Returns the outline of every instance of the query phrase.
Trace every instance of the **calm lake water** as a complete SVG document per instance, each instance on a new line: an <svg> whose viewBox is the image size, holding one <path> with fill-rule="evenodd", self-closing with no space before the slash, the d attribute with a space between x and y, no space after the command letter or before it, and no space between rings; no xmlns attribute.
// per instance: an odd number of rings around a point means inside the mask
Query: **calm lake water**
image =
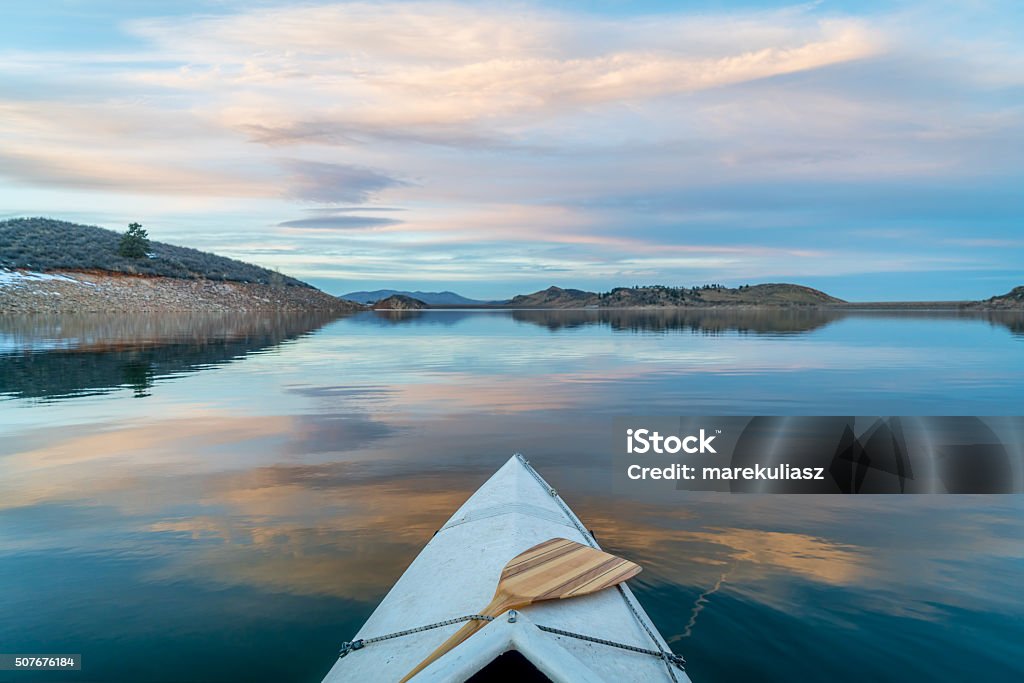
<svg viewBox="0 0 1024 683"><path fill-rule="evenodd" d="M0 673L1 681L317 681L436 528L514 451L524 452L610 550L644 565L634 590L674 649L685 656L693 681L1024 681L1024 496L771 496L692 493L665 503L613 496L608 443L612 417L633 414L1007 415L1024 413L1024 319L946 314L712 313L433 311L405 314L363 313L335 320L309 315L0 318L0 653L83 653L82 673Z"/></svg>

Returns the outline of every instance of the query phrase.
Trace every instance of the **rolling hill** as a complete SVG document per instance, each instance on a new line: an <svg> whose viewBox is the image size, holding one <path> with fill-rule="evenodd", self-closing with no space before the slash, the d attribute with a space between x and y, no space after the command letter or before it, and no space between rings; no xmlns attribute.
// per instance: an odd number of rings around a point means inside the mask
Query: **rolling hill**
<svg viewBox="0 0 1024 683"><path fill-rule="evenodd" d="M373 310L394 311L417 310L422 310L430 307L424 302L414 298L402 295L393 295L376 302L372 305Z"/></svg>
<svg viewBox="0 0 1024 683"><path fill-rule="evenodd" d="M600 296L600 306L605 307L688 306L715 306L728 305L751 306L777 306L842 304L843 300L831 296L819 290L804 286L784 283L769 283L731 288L718 285L708 285L688 288L682 287L650 286L630 288L616 288Z"/></svg>
<svg viewBox="0 0 1024 683"><path fill-rule="evenodd" d="M815 289L799 285L779 283L770 283L736 288L713 285L687 288L662 286L620 287L604 293L598 293L581 290L553 287L530 294L516 296L507 303L508 307L525 308L586 308L590 307L611 308L743 306L797 306L842 304L842 300Z"/></svg>
<svg viewBox="0 0 1024 683"><path fill-rule="evenodd" d="M149 258L125 258L117 253L122 234L111 230L45 218L19 218L0 222L0 268L40 271L94 271L184 279L198 279L304 287L312 287L298 280L265 268L190 248L151 241Z"/></svg>
<svg viewBox="0 0 1024 683"><path fill-rule="evenodd" d="M598 305L599 295L593 292L575 289L564 289L553 285L547 289L524 295L517 295L507 302L506 306L518 308L581 308Z"/></svg>
<svg viewBox="0 0 1024 683"><path fill-rule="evenodd" d="M9 313L221 311L327 311L342 313L365 309L362 305L335 297L298 280L258 266L190 248L152 241L138 258L119 255L122 234L102 228L43 218L23 218L0 221L0 312Z"/></svg>

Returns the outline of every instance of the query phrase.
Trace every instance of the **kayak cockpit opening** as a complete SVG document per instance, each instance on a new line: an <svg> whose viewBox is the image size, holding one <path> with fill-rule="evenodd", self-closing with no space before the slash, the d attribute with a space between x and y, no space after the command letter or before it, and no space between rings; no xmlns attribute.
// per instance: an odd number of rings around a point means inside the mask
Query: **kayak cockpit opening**
<svg viewBox="0 0 1024 683"><path fill-rule="evenodd" d="M552 683L552 681L533 665L526 657L516 650L510 650L500 655L468 679L467 683L502 683L506 682L527 683Z"/></svg>

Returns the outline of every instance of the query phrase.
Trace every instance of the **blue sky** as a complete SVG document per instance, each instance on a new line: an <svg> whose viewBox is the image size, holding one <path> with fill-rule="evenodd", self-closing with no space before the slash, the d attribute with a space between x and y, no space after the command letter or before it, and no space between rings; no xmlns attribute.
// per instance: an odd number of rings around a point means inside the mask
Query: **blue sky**
<svg viewBox="0 0 1024 683"><path fill-rule="evenodd" d="M119 229L137 219L158 239L205 249L286 271L335 293L375 288L450 289L483 299L556 285L597 289L636 284L800 282L851 300L982 298L1024 283L1024 46L1014 28L1024 25L1021 4L1009 2L695 2L434 3L108 2L82 0L5 6L0 36L0 215L46 215Z"/></svg>

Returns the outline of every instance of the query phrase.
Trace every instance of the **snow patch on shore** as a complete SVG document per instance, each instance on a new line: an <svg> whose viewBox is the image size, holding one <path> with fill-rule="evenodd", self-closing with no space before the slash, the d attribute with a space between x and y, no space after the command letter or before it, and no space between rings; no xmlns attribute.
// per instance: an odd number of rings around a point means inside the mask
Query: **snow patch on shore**
<svg viewBox="0 0 1024 683"><path fill-rule="evenodd" d="M14 270L0 269L0 286L45 281L65 281L78 283L79 281L63 275L22 270Z"/></svg>

